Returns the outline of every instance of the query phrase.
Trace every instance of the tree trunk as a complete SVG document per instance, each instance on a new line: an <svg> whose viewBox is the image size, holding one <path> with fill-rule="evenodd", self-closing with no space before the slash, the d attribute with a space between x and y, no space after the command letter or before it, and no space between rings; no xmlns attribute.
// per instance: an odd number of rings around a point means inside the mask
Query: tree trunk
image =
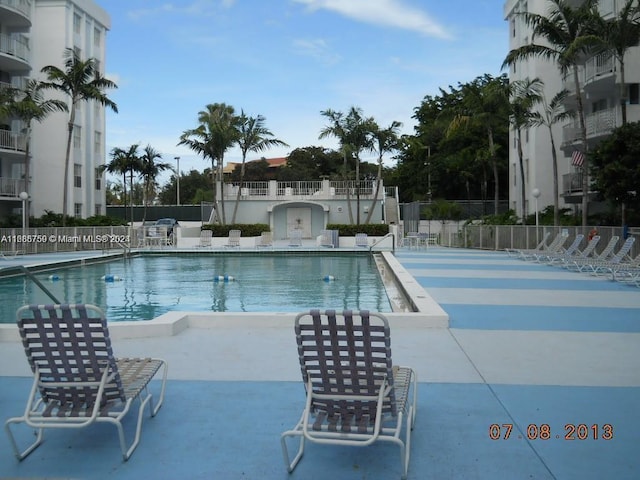
<svg viewBox="0 0 640 480"><path fill-rule="evenodd" d="M498 216L499 204L499 179L498 168L492 129L490 126L487 130L488 134L489 149L492 167L494 180L494 214Z"/></svg>
<svg viewBox="0 0 640 480"><path fill-rule="evenodd" d="M559 226L559 193L558 170L557 154L556 151L554 137L552 131L551 125L549 123L548 127L549 131L552 154L553 185L554 205L554 226Z"/></svg>
<svg viewBox="0 0 640 480"><path fill-rule="evenodd" d="M71 147L75 116L75 107L73 103L72 104L68 125L68 135L66 148L64 169L63 186L63 213L62 226L66 227L66 218L68 214L68 187L69 167ZM126 212L125 217L126 219Z"/></svg>
<svg viewBox="0 0 640 480"><path fill-rule="evenodd" d="M576 90L577 109L580 125L580 134L583 147L584 161L582 167L583 176L582 181L582 226L585 230L588 222L588 210L589 170L589 164L587 156L588 150L586 127L583 103L578 73L578 67L574 64L573 69L574 83Z"/></svg>
<svg viewBox="0 0 640 480"><path fill-rule="evenodd" d="M376 179L376 187L375 191L368 214L365 220L365 224L369 224L371 220L372 215L376 205L380 189L381 178L382 170L382 155L380 155L378 161L378 167Z"/></svg>
<svg viewBox="0 0 640 480"><path fill-rule="evenodd" d="M236 196L236 201L234 207L231 224L235 224L238 207L241 197L241 191L242 191L245 172L245 166L246 154L243 154L240 177L239 186Z"/></svg>
<svg viewBox="0 0 640 480"><path fill-rule="evenodd" d="M25 220L25 228L29 228L29 214L30 206L29 208L30 198L30 137L31 133L30 122L26 126L26 132L25 155L24 159L25 169L25 187L24 191L29 195L24 203L24 207L26 211L24 216Z"/></svg>
<svg viewBox="0 0 640 480"><path fill-rule="evenodd" d="M522 225L526 224L526 221L525 221L527 213L526 206L526 192L524 164L522 148L521 135L521 130L519 127L516 129L517 143L517 147L520 170L521 188L520 187L521 205L521 213Z"/></svg>

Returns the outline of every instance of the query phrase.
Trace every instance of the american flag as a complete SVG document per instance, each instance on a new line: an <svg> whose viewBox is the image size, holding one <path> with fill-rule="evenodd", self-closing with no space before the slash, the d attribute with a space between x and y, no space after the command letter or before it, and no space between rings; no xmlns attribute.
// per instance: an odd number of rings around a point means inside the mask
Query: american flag
<svg viewBox="0 0 640 480"><path fill-rule="evenodd" d="M574 150L572 154L571 160L571 164L575 166L580 167L584 164L585 158L585 157L584 153L578 150Z"/></svg>

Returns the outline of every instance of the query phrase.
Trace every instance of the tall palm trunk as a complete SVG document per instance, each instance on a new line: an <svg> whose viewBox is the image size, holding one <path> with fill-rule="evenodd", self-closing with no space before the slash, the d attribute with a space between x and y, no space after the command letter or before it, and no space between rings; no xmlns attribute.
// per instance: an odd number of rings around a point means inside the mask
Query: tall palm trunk
<svg viewBox="0 0 640 480"><path fill-rule="evenodd" d="M576 90L577 110L579 119L581 140L583 145L583 152L585 157L583 162L582 169L583 176L582 181L582 227L585 229L588 221L588 210L589 170L589 164L587 156L588 150L587 136L585 119L582 95L580 89L580 85L577 65L573 65L572 70L573 68L574 85Z"/></svg>
<svg viewBox="0 0 640 480"><path fill-rule="evenodd" d="M497 160L492 128L488 126L487 130L488 136L489 150L491 163L493 172L494 182L494 214L498 216L499 206L499 177Z"/></svg>
<svg viewBox="0 0 640 480"><path fill-rule="evenodd" d="M522 145L521 132L521 128L516 128L517 144L517 148L520 171L520 177L521 181L520 192L522 209L521 213L522 223L525 224L525 219L527 214L526 203L526 192L524 163L523 156Z"/></svg>
<svg viewBox="0 0 640 480"><path fill-rule="evenodd" d="M24 203L24 208L26 212L24 216L25 222L25 228L29 228L29 213L30 209L29 205L30 199L30 143L31 127L29 121L26 126L25 153L24 159L25 171L25 187L24 191L28 194L28 196Z"/></svg>
<svg viewBox="0 0 640 480"><path fill-rule="evenodd" d="M69 166L73 131L75 120L75 105L72 103L68 125L67 142L66 148L64 169L63 186L63 216L62 223L63 227L66 226L66 220L68 213L68 188Z"/></svg>
<svg viewBox="0 0 640 480"><path fill-rule="evenodd" d="M382 171L382 164L383 160L382 158L382 154L379 154L378 165L376 179L376 186L374 194L369 211L365 220L365 224L369 224L371 220L372 215L375 208L380 190L381 179Z"/></svg>
<svg viewBox="0 0 640 480"><path fill-rule="evenodd" d="M555 142L551 124L548 124L552 154L553 185L554 205L554 226L559 226L559 192L558 169L557 153L556 151Z"/></svg>
<svg viewBox="0 0 640 480"><path fill-rule="evenodd" d="M238 190L236 194L236 201L234 207L231 224L235 224L238 207L239 203L241 199L241 194L244 182L245 171L245 167L246 155L243 155L241 166L240 178Z"/></svg>

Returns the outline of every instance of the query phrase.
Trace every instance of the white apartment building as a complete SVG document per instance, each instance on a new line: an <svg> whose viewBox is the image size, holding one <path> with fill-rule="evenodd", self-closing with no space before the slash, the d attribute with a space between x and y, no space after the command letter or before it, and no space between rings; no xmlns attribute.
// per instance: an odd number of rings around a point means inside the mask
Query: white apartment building
<svg viewBox="0 0 640 480"><path fill-rule="evenodd" d="M54 65L64 70L64 51L68 48L76 49L82 59L93 57L98 60L100 73L104 75L106 33L110 27L110 19L107 13L92 0L0 0L0 81L18 88L24 85L27 79L46 80L40 70L46 65ZM42 123L33 122L31 135L29 179L25 179L25 148L24 125L16 119L3 119L0 134L0 219L11 213L20 213L22 207L21 192L29 192L28 212L32 216L40 216L47 210L62 214L63 206L64 165L67 135L68 113L58 112L49 115ZM96 170L105 162L105 108L96 102L85 102L78 105L72 143L68 187L67 214L82 217L105 213L105 176ZM67 101L59 92L49 91L44 94Z"/></svg>
<svg viewBox="0 0 640 480"><path fill-rule="evenodd" d="M578 69L585 111L588 143L591 148L609 135L614 128L622 124L620 100L620 82L619 67L616 60L607 53L588 58ZM525 213L534 214L536 200L532 193L536 188L541 192L537 202L539 211L553 204L553 179L551 145L547 127L529 128L522 136L526 198ZM560 198L560 208L574 207L580 209L583 194L581 170L571 164L571 155L579 144L578 118L555 126L553 130L554 139L558 152L558 166ZM575 109L575 89L572 75L564 79L553 62L537 58L532 58L509 68L510 81L539 77L545 85L544 94L549 102L562 88L571 92L567 102L567 109ZM531 32L517 12L529 12L547 16L551 3L547 0L507 0L504 7L504 16L509 26L509 50L531 43ZM625 82L627 86L627 122L640 121L640 98L639 93L640 71L640 47L633 47L627 53L625 60ZM520 215L522 211L520 196L521 188L520 168L514 130L510 131L509 167L509 189L510 207ZM598 7L604 18L614 18L625 0L600 0ZM569 3L578 6L584 0L570 0ZM543 41L537 37L536 43Z"/></svg>

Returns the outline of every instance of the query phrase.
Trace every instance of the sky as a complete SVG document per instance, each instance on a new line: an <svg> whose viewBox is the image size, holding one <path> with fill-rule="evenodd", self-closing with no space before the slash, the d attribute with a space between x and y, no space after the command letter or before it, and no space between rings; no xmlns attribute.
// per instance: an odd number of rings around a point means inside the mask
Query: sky
<svg viewBox="0 0 640 480"><path fill-rule="evenodd" d="M250 116L263 115L266 127L279 139L290 145L251 155L246 160L286 156L292 149L309 146L338 147L334 138L318 139L321 130L330 123L319 112L329 109L346 112L354 105L384 128L394 121L402 122L401 134L413 134L416 123L412 115L425 96L438 96L440 89L465 83L485 74L498 75L508 50L508 29L503 17L503 2L496 0L251 0L95 0L111 16L111 28L107 35L105 75L119 86L108 93L120 112L107 114L106 152L115 147L125 148L133 144L150 145L162 154L162 160L175 166L174 157L179 156L181 173L207 168L211 164L177 142L183 131L197 127L197 115L209 103L225 103ZM242 161L238 147L227 151L224 163ZM373 161L377 155L367 153L361 159ZM161 184L169 178L168 172L158 179ZM394 164L389 155L384 164Z"/></svg>

